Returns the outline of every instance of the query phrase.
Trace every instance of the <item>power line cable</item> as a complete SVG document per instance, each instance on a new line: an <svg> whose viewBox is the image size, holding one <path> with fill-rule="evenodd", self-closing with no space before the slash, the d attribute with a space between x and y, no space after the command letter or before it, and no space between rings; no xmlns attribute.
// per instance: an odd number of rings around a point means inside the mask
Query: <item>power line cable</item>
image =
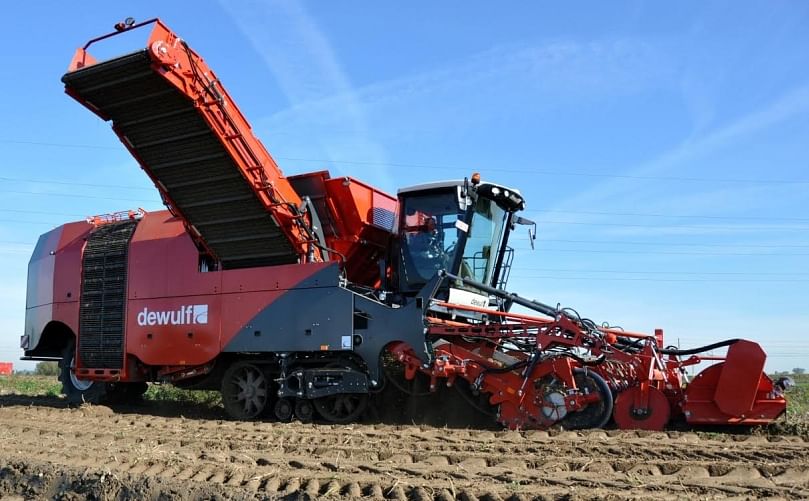
<svg viewBox="0 0 809 501"><path fill-rule="evenodd" d="M682 225L660 225L602 222L565 221L545 220L536 220L537 224L583 225L590 226L613 226L617 227L660 228L671 228L705 230L740 230L738 229L753 230L783 231L792 230L809 230L809 226L751 226L747 225L741 226L718 226L714 225L706 226ZM17 190L0 190L0 193L21 194L28 195L76 198L133 202L142 204L153 203L158 200L134 199L115 197L102 197L90 195L69 193L45 192L40 192Z"/></svg>
<svg viewBox="0 0 809 501"><path fill-rule="evenodd" d="M549 242L582 243L606 245L637 245L660 246L676 246L699 247L736 248L786 248L809 248L809 244L728 244L706 243L663 242L650 242L611 240L583 240L561 239L546 239L539 236L536 243Z"/></svg>
<svg viewBox="0 0 809 501"><path fill-rule="evenodd" d="M717 220L758 220L769 221L776 220L780 221L809 222L809 218L749 216L726 216L693 214L689 215L677 214L621 212L597 211L585 211L554 209L526 209L525 213L549 213L595 215L642 217L706 219ZM47 181L21 178L0 177L0 180L15 182L23 182L43 184L53 184L60 185L126 189L148 191L154 192L155 187L137 187L120 185L76 182L57 180L51 180ZM14 193L39 194L41 192L14 190ZM81 196L72 193L71 196Z"/></svg>
<svg viewBox="0 0 809 501"><path fill-rule="evenodd" d="M687 252L640 250L635 251L631 250L588 249L571 249L549 248L541 248L537 247L535 250L543 253L550 252L582 253L603 254L633 254L656 255L693 255L716 256L751 256L762 257L785 256L809 256L809 253L744 253L728 252L724 253L706 252ZM524 247L513 247L518 250L531 250L530 248Z"/></svg>
<svg viewBox="0 0 809 501"><path fill-rule="evenodd" d="M27 214L40 214L53 216L72 217L79 217L83 218L88 216L87 215L77 214L64 213L60 213L49 211L37 211L33 210L13 209L0 209L0 212L24 213Z"/></svg>
<svg viewBox="0 0 809 501"><path fill-rule="evenodd" d="M593 211L585 211L554 209L526 209L525 213L549 213L595 215L642 217L651 217L680 219L684 218L693 219L732 220L749 220L809 222L809 218L800 218L769 216L722 216L718 215L682 214L645 213L627 212ZM131 186L107 184L76 182L57 180L40 180L21 178L13 178L5 176L0 179L12 182L25 182L30 183L93 187L126 189L148 191L155 191L154 187ZM38 192L24 192L32 194L38 194ZM14 191L20 194L21 191Z"/></svg>
<svg viewBox="0 0 809 501"><path fill-rule="evenodd" d="M675 181L701 182L710 183L720 182L754 184L809 184L809 180L761 179L715 178L708 178L673 176L646 176L569 171L552 171L536 169L515 169L493 168L486 167L485 172L501 172L578 177L612 178L646 180ZM409 163L397 163L339 160L311 159L296 157L289 157L275 156L279 160L342 164L376 166L384 166L423 169L462 170L470 173L478 169L459 166Z"/></svg>
<svg viewBox="0 0 809 501"><path fill-rule="evenodd" d="M39 224L53 226L59 226L65 222L54 223L43 221L38 221L16 220L8 220L0 219L0 223L23 224Z"/></svg>
<svg viewBox="0 0 809 501"><path fill-rule="evenodd" d="M22 145L39 146L54 147L69 148L86 149L109 150L116 150L121 151L120 147L113 146L91 145L86 144L64 143L19 140L5 139L0 139L0 143Z"/></svg>
<svg viewBox="0 0 809 501"><path fill-rule="evenodd" d="M724 271L720 272L680 271L661 271L639 270L610 270L588 269L574 269L542 268L514 266L510 269L514 271L518 270L539 271L569 273L585 273L646 274L654 275L658 274L669 275L739 275L744 276L748 275L767 276L780 276L809 275L809 272L728 272Z"/></svg>
<svg viewBox="0 0 809 501"><path fill-rule="evenodd" d="M103 197L80 194L64 193L42 192L37 192L17 190L0 190L0 193L21 194L27 195L48 196L78 198L103 200L122 201L141 203L150 203L155 200L136 199L132 199L116 197Z"/></svg>
<svg viewBox="0 0 809 501"><path fill-rule="evenodd" d="M90 183L66 181L54 180L39 180L20 178L13 178L3 176L5 177L0 177L0 180L12 182L21 182L41 184L49 184L73 186L98 187L105 188L112 188L136 190L145 190L154 191L155 187L130 186L110 184Z"/></svg>
<svg viewBox="0 0 809 501"><path fill-rule="evenodd" d="M530 213L556 213L571 214L594 215L624 216L639 217L678 218L708 219L717 220L765 220L763 221L775 220L801 222L809 222L809 218L774 217L762 216L729 216L707 215L681 215L654 213L616 212L600 211L583 211L555 209L527 209L523 212Z"/></svg>
<svg viewBox="0 0 809 501"><path fill-rule="evenodd" d="M739 279L735 280L727 279L704 279L690 278L676 279L637 277L571 277L549 276L543 275L541 276L520 276L520 278L550 280L564 281L569 280L594 281L605 282L617 281L660 282L705 283L802 283L809 283L809 279Z"/></svg>
<svg viewBox="0 0 809 501"><path fill-rule="evenodd" d="M760 248L764 249L795 248L809 248L809 244L728 244L706 243L666 242L647 242L619 240L587 240L552 238L544 238L540 235L537 242L551 242L580 243L604 245L647 245L665 247L673 246L680 247L701 247L724 248L732 249L737 248ZM53 216L86 218L88 214L78 214L58 212L42 211L19 209L0 209L0 212L10 212L24 214L41 214ZM66 196L78 197L83 195L63 194ZM124 199L114 199L117 200L126 200Z"/></svg>
<svg viewBox="0 0 809 501"><path fill-rule="evenodd" d="M562 221L550 220L536 220L537 224L583 225L588 226L606 226L625 227L652 228L656 229L665 228L693 229L700 230L737 230L741 229L750 230L809 230L809 226L794 226L790 225L770 226L756 226L744 225L728 226L706 225L701 226L687 225L642 224L603 222Z"/></svg>
<svg viewBox="0 0 809 501"><path fill-rule="evenodd" d="M754 179L732 178L711 178L676 176L650 176L574 171L558 171L538 169L485 168L486 172L503 172L529 174L536 174L550 176L577 177L610 178L644 180L695 182L713 183L720 182L750 184L768 184L791 185L802 184L809 185L809 180L795 179ZM378 166L397 167L423 169L457 170L471 173L476 170L481 170L465 166L391 162L382 162L330 159L318 159L295 157L273 156L278 160L320 163L321 164L336 164ZM105 150L120 150L119 147L95 145L61 143L4 139L0 139L0 143L10 144L53 147L94 149Z"/></svg>

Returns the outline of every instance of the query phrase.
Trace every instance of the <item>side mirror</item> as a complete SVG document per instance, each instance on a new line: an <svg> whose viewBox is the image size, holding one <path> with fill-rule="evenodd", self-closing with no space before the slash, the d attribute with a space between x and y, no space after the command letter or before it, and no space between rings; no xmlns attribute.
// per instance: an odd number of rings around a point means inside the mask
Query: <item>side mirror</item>
<svg viewBox="0 0 809 501"><path fill-rule="evenodd" d="M535 250L534 242L537 236L537 226L535 222L526 218L516 216L513 221L513 225L522 225L529 226L528 230L529 240L532 250Z"/></svg>

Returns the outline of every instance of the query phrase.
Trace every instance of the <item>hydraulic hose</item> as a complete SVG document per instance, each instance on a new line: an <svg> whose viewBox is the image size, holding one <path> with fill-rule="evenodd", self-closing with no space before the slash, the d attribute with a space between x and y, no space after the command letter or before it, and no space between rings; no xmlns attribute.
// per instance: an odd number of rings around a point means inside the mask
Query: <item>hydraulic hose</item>
<svg viewBox="0 0 809 501"><path fill-rule="evenodd" d="M659 353L666 355L673 355L677 356L690 355L694 355L715 349L732 345L741 340L739 339L731 339L696 348L684 350L674 349L668 348L659 350Z"/></svg>

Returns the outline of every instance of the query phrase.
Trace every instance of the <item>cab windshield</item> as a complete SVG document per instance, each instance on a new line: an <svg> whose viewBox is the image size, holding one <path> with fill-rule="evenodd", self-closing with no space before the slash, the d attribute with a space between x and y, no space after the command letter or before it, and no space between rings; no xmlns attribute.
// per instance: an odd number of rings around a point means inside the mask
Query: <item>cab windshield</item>
<svg viewBox="0 0 809 501"><path fill-rule="evenodd" d="M458 187L427 194L413 194L403 198L402 213L400 221L401 277L404 290L415 290L427 282L440 270L446 270L462 277L487 284L492 283L493 273L503 236L507 212L490 199L482 196L477 198L470 222L462 256L456 261L458 243L467 225L463 222L467 212L460 206ZM453 264L460 263L460 269L454 271Z"/></svg>
<svg viewBox="0 0 809 501"><path fill-rule="evenodd" d="M477 200L466 241L460 274L461 278L468 278L486 284L491 283L493 270L504 228L506 212L490 199L481 197Z"/></svg>

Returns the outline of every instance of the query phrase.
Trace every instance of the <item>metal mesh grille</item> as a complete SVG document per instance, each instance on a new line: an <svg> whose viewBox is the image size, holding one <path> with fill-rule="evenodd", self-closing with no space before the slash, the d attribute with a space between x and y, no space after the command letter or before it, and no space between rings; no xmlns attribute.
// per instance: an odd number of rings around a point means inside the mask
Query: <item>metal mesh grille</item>
<svg viewBox="0 0 809 501"><path fill-rule="evenodd" d="M130 220L101 226L88 236L82 260L82 285L79 315L79 355L82 366L90 368L101 368L118 369L122 368L126 302L127 260L129 243L138 221Z"/></svg>
<svg viewBox="0 0 809 501"><path fill-rule="evenodd" d="M391 211L385 208L377 207L373 207L372 212L372 224L376 226L392 232L394 227L395 218L395 214Z"/></svg>

